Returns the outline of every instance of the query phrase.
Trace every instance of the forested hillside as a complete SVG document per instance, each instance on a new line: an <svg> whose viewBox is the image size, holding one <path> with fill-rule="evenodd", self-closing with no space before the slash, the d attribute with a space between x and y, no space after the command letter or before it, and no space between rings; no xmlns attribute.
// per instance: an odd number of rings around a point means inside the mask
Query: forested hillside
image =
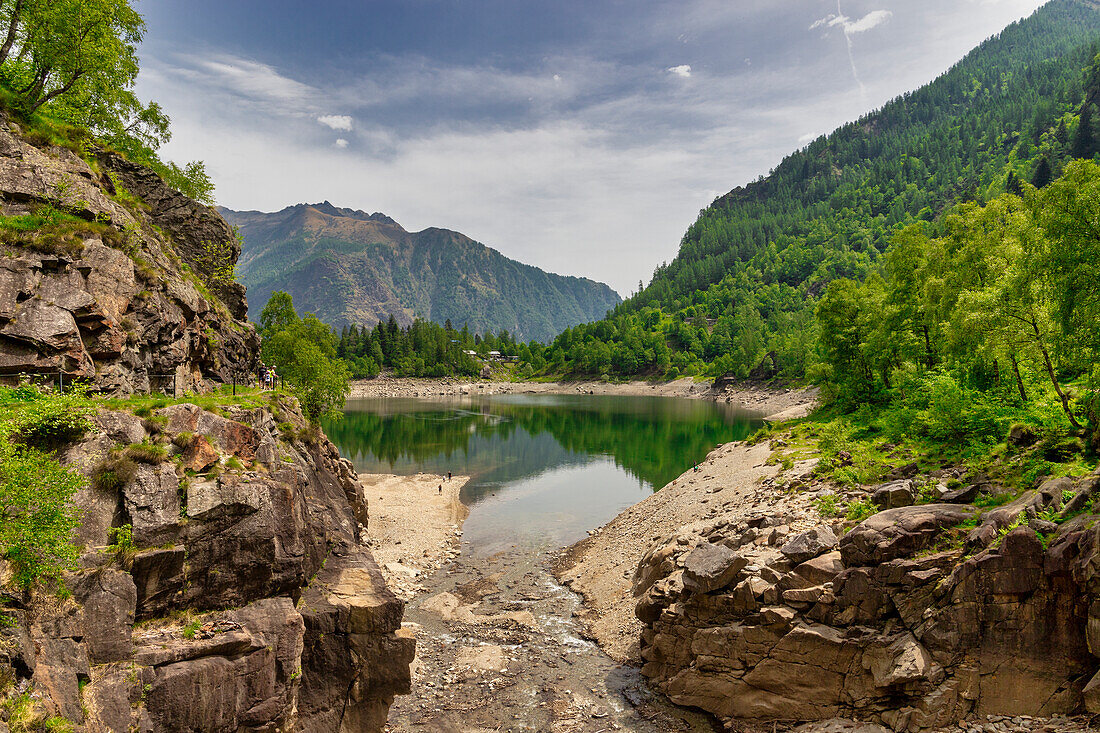
<svg viewBox="0 0 1100 733"><path fill-rule="evenodd" d="M516 261L457 232L436 228L410 233L388 216L336 207L327 203L293 206L276 213L221 211L230 223L238 226L244 240L238 275L255 303L253 317L274 292L287 291L302 310L313 313L336 329L353 325L369 328L393 315L401 326L409 326L418 318L442 324L445 320L477 332L505 330L522 338L547 341L566 327L604 317L621 299L609 286L583 278L557 275Z"/></svg>
<svg viewBox="0 0 1100 733"><path fill-rule="evenodd" d="M770 175L718 198L686 232L677 258L656 270L650 285L618 307L607 320L566 330L544 352L534 354L531 367L552 372L603 374L665 374L804 375L817 343L814 307L829 282L839 278L865 279L878 265L898 229L919 222L932 237L944 232L946 213L961 202L985 203L1007 191L1021 193L1023 181L1041 188L1060 176L1069 159L1092 157L1097 151L1096 101L1100 98L1100 66L1093 62L1100 36L1100 12L1095 5L1077 0L1055 0L981 45L939 79L816 141L785 159Z"/></svg>

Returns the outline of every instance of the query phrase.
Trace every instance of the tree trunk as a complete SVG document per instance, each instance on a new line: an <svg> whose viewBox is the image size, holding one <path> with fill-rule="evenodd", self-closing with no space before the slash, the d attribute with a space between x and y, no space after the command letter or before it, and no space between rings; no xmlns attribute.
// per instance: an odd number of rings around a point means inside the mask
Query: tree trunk
<svg viewBox="0 0 1100 733"><path fill-rule="evenodd" d="M1043 357L1046 370L1054 388L1060 400L1064 410L1072 426L1076 429L1080 430L1082 426L1077 421L1074 416L1070 407L1068 397L1063 391L1055 373L1049 353L1042 338L1036 322L1033 320L1031 321L1036 339L1036 343Z"/></svg>
<svg viewBox="0 0 1100 733"><path fill-rule="evenodd" d="M0 47L0 64L3 64L7 59L16 38L24 0L16 0L15 6L11 14L7 35L2 47Z"/></svg>
<svg viewBox="0 0 1100 733"><path fill-rule="evenodd" d="M57 97L69 91L80 77L82 72L77 71L64 86L55 89L38 99L29 110L29 114L33 114L36 111L44 104Z"/></svg>
<svg viewBox="0 0 1100 733"><path fill-rule="evenodd" d="M927 325L922 325L922 329L926 347L926 362L927 368L931 370L935 367L935 355L932 349L929 330Z"/></svg>
<svg viewBox="0 0 1100 733"><path fill-rule="evenodd" d="M1027 403L1028 399L1022 380L1017 360L1014 354L1010 354L1009 356L1014 372L1019 393L1023 402Z"/></svg>

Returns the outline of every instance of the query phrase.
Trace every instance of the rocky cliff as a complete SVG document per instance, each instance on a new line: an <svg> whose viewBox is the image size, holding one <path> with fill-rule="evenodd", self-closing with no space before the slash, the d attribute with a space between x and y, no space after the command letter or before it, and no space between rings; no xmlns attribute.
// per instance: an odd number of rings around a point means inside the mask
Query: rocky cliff
<svg viewBox="0 0 1100 733"><path fill-rule="evenodd" d="M79 568L64 579L65 594L46 588L24 593L0 576L0 733L27 727L12 714L12 699L30 701L35 721L56 715L88 733L134 731L381 731L393 696L408 691L414 639L400 628L404 605L388 590L364 541L369 510L351 466L317 428L306 423L294 398L269 394L236 398L206 394L191 404L182 392L202 392L252 370L258 358L259 339L244 318L247 305L231 274L239 249L231 230L216 212L171 190L150 171L108 151L30 144L17 124L0 121L0 375L66 373L109 395L178 391L181 397L139 397L100 405L89 435L59 452L57 460L88 478L75 500L81 513Z"/></svg>
<svg viewBox="0 0 1100 733"><path fill-rule="evenodd" d="M1091 507L1100 485L1100 475L1048 481L998 509L983 510L966 502L997 494L998 486L976 483L948 492L941 476L939 503L915 505L918 485L908 478L877 488L873 498L884 510L861 522L808 525L809 473L792 479L766 479L756 501L684 527L650 547L632 580L641 622L643 673L676 702L708 710L726 720L817 720L844 716L881 723L896 731L914 731L951 725L970 715L1046 716L1100 710L1100 573L1100 533Z"/></svg>
<svg viewBox="0 0 1100 733"><path fill-rule="evenodd" d="M232 280L232 267L240 250L232 231L216 212L170 189L151 171L110 152L88 148L83 158L68 147L30 144L16 123L0 116L0 322L0 375L65 372L71 377L93 379L101 390L122 395L138 391L203 391L210 384L250 373L257 364L259 343L253 328L245 321L247 307L243 288Z"/></svg>
<svg viewBox="0 0 1100 733"><path fill-rule="evenodd" d="M33 689L47 712L81 725L85 731L381 731L393 696L408 691L414 639L400 629L403 604L387 589L371 555L360 542L368 510L353 468L323 435L306 424L292 398L282 398L260 408L226 407L225 416L185 403L168 405L140 418L126 412L104 411L95 416L96 434L63 452L61 462L89 475L89 485L76 499L84 518L78 540L83 547L80 570L65 579L73 597L60 601L48 594L11 597L3 610L16 623L0 632L0 668L15 679L16 689ZM136 444L166 446L163 459L133 458ZM110 529L131 527L132 542L112 540Z"/></svg>

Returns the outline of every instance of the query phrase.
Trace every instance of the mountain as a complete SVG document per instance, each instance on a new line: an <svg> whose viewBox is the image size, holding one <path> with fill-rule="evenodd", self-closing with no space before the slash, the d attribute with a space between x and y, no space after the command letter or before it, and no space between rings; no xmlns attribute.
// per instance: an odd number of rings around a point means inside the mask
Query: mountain
<svg viewBox="0 0 1100 733"><path fill-rule="evenodd" d="M570 326L604 317L621 299L609 286L583 278L556 275L512 260L458 232L437 228L410 233L388 216L332 206L328 201L320 204L298 204L274 213L218 209L231 225L238 227L244 241L237 276L247 287L254 321L274 290L289 291L299 312L312 312L335 328L353 324L370 326L392 314L402 326L417 317L441 323L449 319L457 328L465 324L474 332L507 330L516 337L545 341Z"/></svg>
<svg viewBox="0 0 1100 733"><path fill-rule="evenodd" d="M1069 158L1092 156L1096 147L1095 124L1081 126L1080 118L1097 117L1093 103L1100 100L1100 66L1090 65L1100 43L1100 4L1081 0L1054 0L980 45L939 78L789 155L767 176L717 198L685 232L677 258L657 268L649 285L614 311L608 324L585 326L562 335L544 357L553 368L582 373L651 373L675 369L680 373L803 375L813 346L814 304L829 282L839 278L863 279L878 266L878 259L899 229L915 223L935 234L951 224L945 213L963 201L985 202L1026 180L1041 185L1058 175Z"/></svg>

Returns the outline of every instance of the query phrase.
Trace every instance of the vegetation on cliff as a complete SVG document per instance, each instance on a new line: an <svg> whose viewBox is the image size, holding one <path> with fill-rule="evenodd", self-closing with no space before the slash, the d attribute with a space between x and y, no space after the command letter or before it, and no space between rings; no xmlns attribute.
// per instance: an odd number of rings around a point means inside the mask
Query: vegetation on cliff
<svg viewBox="0 0 1100 733"><path fill-rule="evenodd" d="M90 141L125 154L130 160L153 168L171 187L205 204L213 204L213 184L200 160L181 165L160 159L156 151L171 138L169 119L157 102L142 102L133 90L139 69L136 47L145 33L145 22L129 0L4 0L0 5L0 105L26 124L31 135L42 142L69 147L87 158Z"/></svg>
<svg viewBox="0 0 1100 733"><path fill-rule="evenodd" d="M55 579L74 564L78 553L72 541L72 533L81 519L71 499L86 482L80 474L59 464L53 452L82 438L92 427L86 416L92 409L92 403L79 391L63 395L43 392L30 385L16 388L0 387L0 555L11 567L15 581L21 588L28 588L41 579Z"/></svg>

